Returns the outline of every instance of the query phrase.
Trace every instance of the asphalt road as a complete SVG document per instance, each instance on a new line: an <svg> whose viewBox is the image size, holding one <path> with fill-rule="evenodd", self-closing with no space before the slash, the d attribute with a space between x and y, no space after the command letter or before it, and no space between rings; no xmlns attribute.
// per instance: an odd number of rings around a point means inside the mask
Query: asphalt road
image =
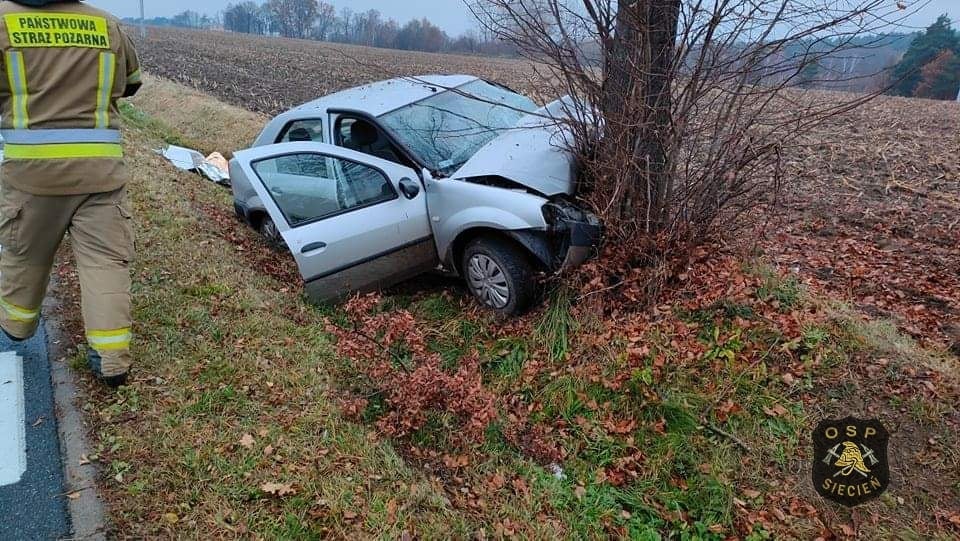
<svg viewBox="0 0 960 541"><path fill-rule="evenodd" d="M64 486L63 472L51 380L50 362L46 344L46 334L42 330L33 339L16 345L0 333L0 352L16 352L22 359L24 419L20 420L20 413L6 401L0 401L0 415L9 420L16 419L16 424L23 423L25 428L26 470L18 482L0 487L0 541L53 540L69 537L71 529ZM0 384L19 386L12 378ZM0 434L6 443L16 435ZM10 457L0 457L9 466Z"/></svg>

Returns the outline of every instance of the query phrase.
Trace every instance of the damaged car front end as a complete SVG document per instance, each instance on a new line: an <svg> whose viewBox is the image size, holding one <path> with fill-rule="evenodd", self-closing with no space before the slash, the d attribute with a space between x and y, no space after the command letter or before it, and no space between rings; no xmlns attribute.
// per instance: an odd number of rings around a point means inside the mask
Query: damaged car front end
<svg viewBox="0 0 960 541"><path fill-rule="evenodd" d="M447 177L437 182L437 190L442 192L452 183L461 182L490 189L498 201L508 209L507 199L521 193L530 213L535 206L543 221L526 230L506 229L507 234L525 247L535 256L543 270L552 273L566 270L581 265L595 253L602 236L602 224L596 216L575 203L581 171L570 148L573 139L567 124L568 112L574 106L567 97L537 109L526 97L510 103L514 112L522 112L512 124L498 127L497 133L452 172L430 171ZM460 207L469 208L477 203L472 197L458 197L445 201L443 212L455 214ZM395 128L397 138L404 139L406 125ZM463 226L453 226L458 235Z"/></svg>
<svg viewBox="0 0 960 541"><path fill-rule="evenodd" d="M601 240L603 231L601 222L597 216L573 204L563 200L559 200L545 204L543 208L544 215L548 228L548 236L556 254L563 256L559 265L555 265L551 270L564 271L580 266L593 256Z"/></svg>

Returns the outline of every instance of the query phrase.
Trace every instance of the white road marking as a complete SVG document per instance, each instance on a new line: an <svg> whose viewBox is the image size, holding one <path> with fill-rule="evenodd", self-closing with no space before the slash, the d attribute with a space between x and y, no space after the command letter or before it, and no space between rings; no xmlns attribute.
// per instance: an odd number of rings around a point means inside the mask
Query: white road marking
<svg viewBox="0 0 960 541"><path fill-rule="evenodd" d="M25 405L22 358L14 352L0 353L0 487L18 483L26 471L26 442Z"/></svg>

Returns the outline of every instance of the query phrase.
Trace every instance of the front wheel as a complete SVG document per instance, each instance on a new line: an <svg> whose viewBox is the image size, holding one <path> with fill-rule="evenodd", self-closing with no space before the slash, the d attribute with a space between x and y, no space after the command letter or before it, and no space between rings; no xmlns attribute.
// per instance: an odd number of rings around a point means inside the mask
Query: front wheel
<svg viewBox="0 0 960 541"><path fill-rule="evenodd" d="M484 237L470 242L464 253L462 263L463 275L471 292L481 304L504 316L513 316L521 314L531 307L536 296L536 287L535 272L526 253L520 248L505 240L492 237Z"/></svg>

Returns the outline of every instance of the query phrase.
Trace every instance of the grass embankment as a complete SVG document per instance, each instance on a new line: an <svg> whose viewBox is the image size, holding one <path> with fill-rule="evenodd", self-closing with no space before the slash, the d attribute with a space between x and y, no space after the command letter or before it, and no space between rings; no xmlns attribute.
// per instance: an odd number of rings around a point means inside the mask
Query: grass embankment
<svg viewBox="0 0 960 541"><path fill-rule="evenodd" d="M300 300L298 283L280 283L252 266L243 251L218 236L217 225L200 210L211 205L232 213L228 191L176 170L151 151L165 142L207 141L199 148L225 150L243 147L263 124L257 116L150 81L134 106L125 106L127 151L133 179L129 187L137 217L138 257L135 265L136 371L133 385L113 398L94 387L87 406L92 418L104 476L103 488L118 537L232 537L246 533L271 538L299 538L328 531L344 535L356 529L398 536L407 520L440 537L445 531L466 532L468 527L429 481L405 465L388 443L376 439L363 426L343 421L331 401L328 368L335 359L323 333L320 315ZM269 495L270 484L291 485L296 493ZM68 301L68 317L76 318L75 302ZM393 519L387 520L389 502L396 502Z"/></svg>
<svg viewBox="0 0 960 541"><path fill-rule="evenodd" d="M652 317L615 310L600 317L570 293L557 293L542 311L505 327L479 314L459 291L428 285L396 292L357 317L410 322L427 355L437 356L445 385L463 373L473 398L493 397L494 419L475 440L465 436L463 419L449 411L468 411L470 400L419 411L423 418L394 440L397 389L383 389L384 381L396 381L418 399L416 349L399 337L385 363L396 363L397 379L372 380L365 356L341 356L325 328L330 320L346 325L352 317L340 310L318 310L301 301L299 284L271 266L252 233L224 218L232 212L229 192L191 175L177 172L151 151L165 140L223 152L246 146L264 120L179 86L150 80L144 94L124 109L140 255L135 267L137 366L134 384L114 398L91 385L88 404L104 474L103 487L119 537L302 538L630 537L639 539L810 538L826 536L949 538L958 533L960 491L955 360L924 352L886 328L807 298L798 282L726 255L691 270L686 291ZM889 493L854 514L826 503L809 488L809 429L823 417L849 414L882 418L892 433L894 482ZM75 301L67 299L66 317L76 323ZM387 329L367 329L382 340Z"/></svg>

